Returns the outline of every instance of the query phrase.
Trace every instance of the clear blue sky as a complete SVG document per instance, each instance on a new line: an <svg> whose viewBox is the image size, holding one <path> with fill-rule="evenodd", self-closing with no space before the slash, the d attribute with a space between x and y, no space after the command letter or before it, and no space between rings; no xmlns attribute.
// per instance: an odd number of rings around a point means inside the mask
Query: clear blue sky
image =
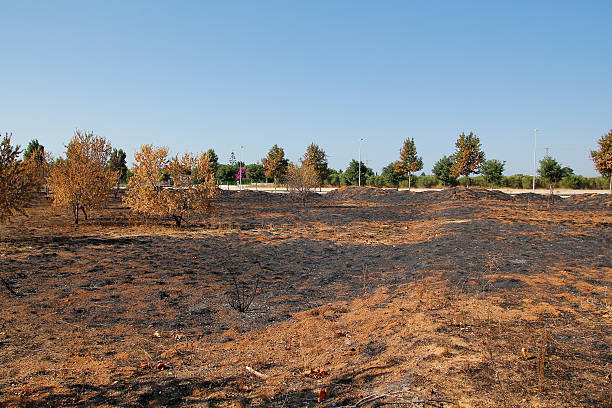
<svg viewBox="0 0 612 408"><path fill-rule="evenodd" d="M597 175L588 156L597 139L612 127L612 1L598 1L328 1L131 1L0 1L0 130L14 133L14 141L22 145L37 137L57 158L77 128L92 130L128 153L129 158L141 144L168 145L173 153L215 149L223 163L242 146L245 162L257 162L275 142L295 161L313 140L328 153L331 168L346 168L351 158L358 158L359 138L365 138L362 156L376 172L398 158L403 139L413 136L428 173L439 157L452 153L458 133L473 131L479 136L487 157L507 161L506 174L532 172L533 129L538 127L538 158L549 146L551 155L583 176Z"/></svg>

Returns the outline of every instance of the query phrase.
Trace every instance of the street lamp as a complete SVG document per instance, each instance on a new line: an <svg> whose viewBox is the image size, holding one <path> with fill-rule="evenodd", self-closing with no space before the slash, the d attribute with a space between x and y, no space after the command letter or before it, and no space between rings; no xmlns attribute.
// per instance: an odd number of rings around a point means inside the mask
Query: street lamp
<svg viewBox="0 0 612 408"><path fill-rule="evenodd" d="M532 192L536 193L535 192L535 188L536 170L536 153L537 133L537 129L534 129L534 151L533 170L533 181Z"/></svg>
<svg viewBox="0 0 612 408"><path fill-rule="evenodd" d="M361 184L361 149L362 143L364 139L362 138L360 138L359 149L359 156L358 175L358 185L360 188Z"/></svg>

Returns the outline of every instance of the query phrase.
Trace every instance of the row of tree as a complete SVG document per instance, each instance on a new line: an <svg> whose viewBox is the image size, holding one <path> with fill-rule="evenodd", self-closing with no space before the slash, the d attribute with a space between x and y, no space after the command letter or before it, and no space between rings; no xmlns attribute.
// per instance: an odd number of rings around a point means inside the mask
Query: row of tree
<svg viewBox="0 0 612 408"><path fill-rule="evenodd" d="M289 163L281 147L274 145L259 164L247 165L230 160L228 165L219 164L217 156L213 150L197 155L189 153L168 157L168 148L145 145L134 155L135 164L131 170L127 168L126 155L122 150L112 149L107 140L90 132L77 131L67 146L65 156L53 161L37 140L32 140L22 155L19 146L11 146L11 135L5 134L0 147L0 221L4 222L15 213L22 213L35 192L43 188L49 193L54 206L68 208L78 224L80 213L87 219L88 210L104 207L109 191L128 180L128 188L124 201L133 212L148 216L171 217L179 227L188 214L210 212L211 199L217 192L215 175L222 182L249 177L256 180L272 179L275 184L284 183L305 198L309 190L327 183L332 185L355 184L360 179L371 185L388 185L399 186L404 180L411 189L415 173L423 169L423 160L417 153L414 139L406 139L400 151L400 160L387 165L380 176L363 164L352 160L345 172L338 172L328 168L327 155L318 145L311 143L297 163ZM452 156L445 156L436 163L433 170L435 176L416 176L421 185L433 185L433 177L443 185L450 186L464 182L467 188L470 184L470 174L483 174L473 181L496 185L517 183L520 177L520 186L525 187L525 176L503 177L504 161L486 160L477 136L470 132L459 136L455 144L456 150ZM538 183L547 182L552 192L558 183L564 181L572 188L585 179L575 175L569 167L562 167L553 157L547 156L540 163ZM612 130L598 140L599 149L590 152L598 172L612 180Z"/></svg>

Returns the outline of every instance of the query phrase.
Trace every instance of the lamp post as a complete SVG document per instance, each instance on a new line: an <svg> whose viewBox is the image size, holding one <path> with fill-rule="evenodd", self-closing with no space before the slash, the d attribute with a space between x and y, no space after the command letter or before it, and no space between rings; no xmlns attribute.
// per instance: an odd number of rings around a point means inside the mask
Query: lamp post
<svg viewBox="0 0 612 408"><path fill-rule="evenodd" d="M240 149L240 158L239 177L239 189L242 190L242 170L243 166L242 157L243 147L241 144Z"/></svg>
<svg viewBox="0 0 612 408"><path fill-rule="evenodd" d="M361 150L363 139L364 138L360 138L359 147L359 156L358 175L358 185L360 188L361 184Z"/></svg>
<svg viewBox="0 0 612 408"><path fill-rule="evenodd" d="M537 133L537 129L534 129L534 150L533 169L533 181L532 192L536 193L535 192L535 188L536 170L536 153Z"/></svg>

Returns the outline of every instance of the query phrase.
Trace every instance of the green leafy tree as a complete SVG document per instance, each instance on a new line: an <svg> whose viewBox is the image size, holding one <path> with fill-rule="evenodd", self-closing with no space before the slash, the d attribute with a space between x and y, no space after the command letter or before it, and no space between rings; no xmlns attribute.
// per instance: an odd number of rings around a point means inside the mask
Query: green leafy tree
<svg viewBox="0 0 612 408"><path fill-rule="evenodd" d="M319 180L319 187L321 187L323 182L326 178L328 173L328 165L327 156L324 150L314 143L312 143L308 146L304 156L300 160L300 164L312 167L318 176Z"/></svg>
<svg viewBox="0 0 612 408"><path fill-rule="evenodd" d="M266 157L262 158L261 161L265 171L265 177L273 179L275 189L278 182L284 179L286 174L289 163L289 161L285 158L284 149L279 147L275 143L275 145L271 147Z"/></svg>
<svg viewBox="0 0 612 408"><path fill-rule="evenodd" d="M20 146L11 146L11 135L7 133L0 144L0 222L5 223L9 218L17 213L21 214L25 214L25 209L32 199L36 190L38 189L40 180L36 175L33 160L18 160L20 153Z"/></svg>
<svg viewBox="0 0 612 408"><path fill-rule="evenodd" d="M503 178L503 173L506 161L502 162L498 160L492 159L494 160L488 160L482 163L480 170L485 180L489 185L494 186L500 186Z"/></svg>
<svg viewBox="0 0 612 408"><path fill-rule="evenodd" d="M592 159L595 164L597 171L604 177L609 177L610 183L610 194L612 194L612 130L610 130L607 135L602 136L598 141L599 146L600 146L599 150L591 150L590 154Z"/></svg>
<svg viewBox="0 0 612 408"><path fill-rule="evenodd" d="M208 155L210 164L212 169L213 173L216 174L218 166L218 157L215 151L211 148L212 149L207 150L206 154Z"/></svg>
<svg viewBox="0 0 612 408"><path fill-rule="evenodd" d="M24 159L27 160L32 159L42 163L45 161L45 151L44 146L39 143L37 139L32 139L29 143L27 147L24 152Z"/></svg>
<svg viewBox="0 0 612 408"><path fill-rule="evenodd" d="M50 170L50 164L51 158L45 151L44 146L39 143L37 139L32 139L24 152L24 162L27 162L34 175L37 179L37 184L40 186L44 185Z"/></svg>
<svg viewBox="0 0 612 408"><path fill-rule="evenodd" d="M235 155L236 154L232 151L230 155L229 162L229 163L231 166L235 166L237 163Z"/></svg>
<svg viewBox="0 0 612 408"><path fill-rule="evenodd" d="M113 149L109 161L109 165L112 170L117 173L117 180L115 194L116 198L121 183L126 181L127 171L126 157L126 153L121 149Z"/></svg>
<svg viewBox="0 0 612 408"><path fill-rule="evenodd" d="M383 168L381 175L384 185L391 187L399 187L400 182L404 180L404 176L401 174L396 172L394 167L394 163L390 163L390 164Z"/></svg>
<svg viewBox="0 0 612 408"><path fill-rule="evenodd" d="M365 183L368 177L373 175L374 173L372 169L367 167L362 161L360 167L359 162L353 159L351 161L344 174L348 182L352 185L357 185L359 178L359 170L361 173L361 179L365 185Z"/></svg>
<svg viewBox="0 0 612 408"><path fill-rule="evenodd" d="M261 182L265 181L265 169L263 165L255 163L256 164L252 164L246 165L246 172L247 178L248 178L253 182Z"/></svg>
<svg viewBox="0 0 612 408"><path fill-rule="evenodd" d="M550 197L554 199L553 193L556 186L559 181L565 177L573 174L573 170L568 167L563 167L553 158L549 156L545 156L540 162L540 166L538 172L543 179L549 184L550 192Z"/></svg>
<svg viewBox="0 0 612 408"><path fill-rule="evenodd" d="M235 165L227 164L218 164L216 174L216 179L223 183L233 183L236 179L236 174L239 168Z"/></svg>
<svg viewBox="0 0 612 408"><path fill-rule="evenodd" d="M435 164L432 171L433 173L443 186L451 187L459 184L456 176L454 176L452 172L452 168L455 162L455 158L451 155L452 156L444 156L437 162Z"/></svg>
<svg viewBox="0 0 612 408"><path fill-rule="evenodd" d="M406 139L400 151L400 160L394 164L395 171L403 175L408 175L408 189L410 192L412 181L412 174L423 169L423 162L422 157L418 156L414 141L414 137L410 139Z"/></svg>
<svg viewBox="0 0 612 408"><path fill-rule="evenodd" d="M455 143L456 151L454 155L455 160L451 169L452 176L456 177L463 175L467 177L466 186L469 189L469 175L473 173L478 174L481 165L485 159L484 153L481 149L479 138L471 132L467 136L463 132L459 137Z"/></svg>

